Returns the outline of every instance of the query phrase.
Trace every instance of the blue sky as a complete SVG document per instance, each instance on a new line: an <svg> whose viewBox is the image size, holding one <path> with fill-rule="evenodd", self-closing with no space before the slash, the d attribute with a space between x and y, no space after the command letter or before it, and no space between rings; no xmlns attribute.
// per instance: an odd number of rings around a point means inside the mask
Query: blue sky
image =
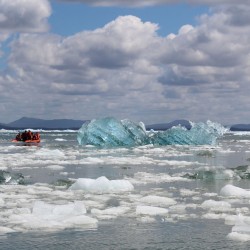
<svg viewBox="0 0 250 250"><path fill-rule="evenodd" d="M160 28L158 32L160 35L165 36L170 33L176 33L183 24L188 24L196 25L198 21L199 16L210 11L209 10L208 6L200 5L180 4L160 6L140 7L135 8L129 7L121 7L117 6L113 7L95 7L80 3L60 3L56 1L52 1L51 3L53 11L49 20L51 27L51 32L57 33L63 35L72 35L83 30L91 30L102 27L113 20L118 16L133 15L141 18L142 21L150 21L159 24Z"/></svg>
<svg viewBox="0 0 250 250"><path fill-rule="evenodd" d="M239 123L249 123L250 63L250 24L248 0L240 0L236 3L232 0L150 0L146 1L132 0L16 0L8 1L0 0L0 122L7 123L25 116L46 119L67 118L83 120L111 116L121 119L127 118L136 121L142 121L147 124L167 122L177 119L187 119L193 121L203 121L210 120L224 124Z"/></svg>

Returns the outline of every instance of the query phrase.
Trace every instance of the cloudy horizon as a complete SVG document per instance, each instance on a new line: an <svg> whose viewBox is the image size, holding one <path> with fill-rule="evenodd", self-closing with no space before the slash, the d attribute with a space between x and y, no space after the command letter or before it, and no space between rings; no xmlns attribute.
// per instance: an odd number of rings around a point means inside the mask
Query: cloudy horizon
<svg viewBox="0 0 250 250"><path fill-rule="evenodd" d="M250 105L248 100L250 75L250 22L248 1L202 0L181 1L177 0L121 1L59 0L55 1L39 0L0 0L0 122L5 123L11 122L24 116L45 119L56 119L65 118L83 120L112 116L122 120L126 118L136 121L142 121L147 124L170 122L177 119L185 119L193 121L203 121L210 120L224 124L249 123L248 112ZM87 17L85 21L86 27L82 28L75 25L70 31L70 20L81 20L81 15L62 11L61 6L75 5L89 8L92 13L102 13L103 17L93 16L102 20L112 7L118 13L100 26L87 26ZM149 11L155 6L161 6L162 11L180 8L188 13L189 9L196 14L187 23L183 23L173 32L162 34L161 30L167 26L176 25L172 16L165 16L160 23L156 23L155 12L146 16L135 15L133 11ZM60 20L61 29L69 29L68 34L63 34L55 28L60 15L69 15ZM182 20L186 21L183 17L175 17ZM197 9L201 5L206 8Z"/></svg>

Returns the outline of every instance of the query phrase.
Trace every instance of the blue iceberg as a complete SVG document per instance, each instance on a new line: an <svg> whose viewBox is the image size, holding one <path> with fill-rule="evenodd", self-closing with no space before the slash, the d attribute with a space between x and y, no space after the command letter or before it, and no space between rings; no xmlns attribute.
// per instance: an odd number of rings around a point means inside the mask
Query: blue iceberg
<svg viewBox="0 0 250 250"><path fill-rule="evenodd" d="M215 144L217 138L221 137L227 130L222 125L208 121L205 123L191 123L191 129L189 130L183 127L179 126L172 127L172 128L165 131L146 131L145 126L142 122L136 123L127 119L120 121L109 116L108 118L96 119L84 124L83 125L78 132L77 139L80 145L91 145L103 147L112 147L123 146L130 147L150 144L159 145L209 145Z"/></svg>
<svg viewBox="0 0 250 250"><path fill-rule="evenodd" d="M83 124L78 133L77 139L80 145L91 145L104 147L107 146L127 146L132 147L130 146L144 145L148 143L148 138L145 127L143 123L135 123L129 120L124 120L120 121L111 117L107 117L109 118L97 119Z"/></svg>
<svg viewBox="0 0 250 250"><path fill-rule="evenodd" d="M214 145L216 142L217 138L221 137L221 136L228 130L218 123L214 123L210 121L205 122L207 123L196 123L190 122L191 126L191 129L189 130L184 127L178 126L173 127L170 129L163 132L162 131L158 132L154 135L153 144L162 145L175 145L173 144L182 145Z"/></svg>

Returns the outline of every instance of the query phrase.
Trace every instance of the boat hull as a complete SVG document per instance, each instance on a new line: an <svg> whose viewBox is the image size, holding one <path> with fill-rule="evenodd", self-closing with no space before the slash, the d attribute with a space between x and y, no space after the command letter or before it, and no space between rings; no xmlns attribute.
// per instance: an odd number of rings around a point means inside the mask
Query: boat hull
<svg viewBox="0 0 250 250"><path fill-rule="evenodd" d="M27 145L32 144L36 144L40 143L40 140L33 140L19 141L15 139L13 139L12 142Z"/></svg>

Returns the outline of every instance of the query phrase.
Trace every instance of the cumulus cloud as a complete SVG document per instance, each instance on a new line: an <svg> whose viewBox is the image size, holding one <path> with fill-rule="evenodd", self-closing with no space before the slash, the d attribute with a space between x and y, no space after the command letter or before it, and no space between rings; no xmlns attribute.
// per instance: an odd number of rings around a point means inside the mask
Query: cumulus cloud
<svg viewBox="0 0 250 250"><path fill-rule="evenodd" d="M0 32L39 32L43 32L48 30L48 26L47 19L51 14L51 8L48 0L0 0Z"/></svg>
<svg viewBox="0 0 250 250"><path fill-rule="evenodd" d="M60 109L59 105L63 106L63 110L76 117L79 110L71 107L78 104L83 107L90 107L83 112L89 117L95 115L99 116L104 114L115 115L125 115L120 118L126 117L125 113L132 108L135 102L140 102L140 98L145 90L147 95L162 87L161 83L157 83L148 86L149 83L155 81L155 76L159 75L160 68L151 62L157 48L162 38L157 36L158 25L148 22L142 22L139 18L132 16L119 17L102 28L91 31L84 31L68 37L63 37L52 34L22 34L15 40L11 43L11 53L9 57L9 64L8 73L15 72L15 74L10 74L10 79L8 84L10 89L15 88L19 84L18 94L15 98L24 96L28 93L32 93L28 99L36 99L28 110L34 109L34 105L41 105L41 100L37 101L36 93L43 97L46 102L43 106L51 106L50 114L53 114L53 108ZM19 107L21 108L26 103L22 103ZM54 112L61 116L58 110ZM69 105L67 100L74 100L69 102Z"/></svg>
<svg viewBox="0 0 250 250"><path fill-rule="evenodd" d="M46 77L51 76L53 80L51 86L56 91L61 91L65 93L80 93L94 94L97 92L107 92L113 89L117 89L118 81L115 86L110 86L107 82L115 71L121 70L120 75L124 71L136 68L138 72L143 71L142 73L150 74L150 63L148 58L156 43L159 42L156 36L157 25L148 22L144 23L138 18L133 16L126 16L124 17L119 17L114 21L99 29L93 31L81 32L75 35L65 38L50 34L39 35L37 34L24 34L11 44L12 52L9 59L11 68L21 77L29 75L24 72L31 72L43 76L43 70L46 70ZM83 91L78 89L84 84ZM39 49L43 46L43 50Z"/></svg>
<svg viewBox="0 0 250 250"><path fill-rule="evenodd" d="M68 113L69 118L88 119L110 115L148 122L158 122L167 121L178 118L187 118L193 120L211 119L225 123L232 122L232 112L236 123L241 118L248 119L247 111L250 107L248 99L250 75L250 48L249 19L247 14L250 10L248 6L236 5L234 9L229 5L212 7L211 13L201 16L199 24L195 27L187 24L180 28L178 33L162 37L157 34L158 25L150 22L142 22L138 17L132 16L119 17L101 28L91 31L83 31L71 36L65 37L53 34L21 34L11 44L11 51L8 61L9 65L5 73L0 76L1 102L6 104L0 108L2 113L10 113L14 110L21 114L44 118L61 117Z"/></svg>
<svg viewBox="0 0 250 250"><path fill-rule="evenodd" d="M243 80L247 75L242 74L243 68L248 67L249 53L250 52L249 41L250 37L247 31L250 25L248 18L244 18L244 13L250 11L249 7L240 8L240 7L233 8L229 7L218 8L212 16L205 15L201 18L201 22L199 26L195 28L185 28L183 33L183 26L180 30L179 34L169 37L164 45L166 49L160 58L163 64L173 65L167 69L165 76L160 80L167 84L190 84L211 83L224 81ZM241 25L239 26L234 20L238 19L240 10L242 14Z"/></svg>

